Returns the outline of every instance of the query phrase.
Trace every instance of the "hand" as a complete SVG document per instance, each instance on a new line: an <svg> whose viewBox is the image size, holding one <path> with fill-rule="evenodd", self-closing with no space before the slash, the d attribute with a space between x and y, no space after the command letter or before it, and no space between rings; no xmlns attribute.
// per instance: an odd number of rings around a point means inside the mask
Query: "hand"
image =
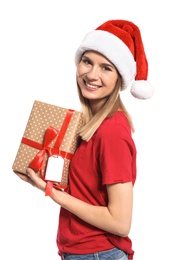
<svg viewBox="0 0 174 260"><path fill-rule="evenodd" d="M22 180L29 183L33 186L38 188L43 191L45 191L46 186L46 182L42 179L41 178L39 175L39 173L37 173L33 170L31 168L27 168L27 175L21 174L23 173L16 172L14 171L15 174L19 176Z"/></svg>

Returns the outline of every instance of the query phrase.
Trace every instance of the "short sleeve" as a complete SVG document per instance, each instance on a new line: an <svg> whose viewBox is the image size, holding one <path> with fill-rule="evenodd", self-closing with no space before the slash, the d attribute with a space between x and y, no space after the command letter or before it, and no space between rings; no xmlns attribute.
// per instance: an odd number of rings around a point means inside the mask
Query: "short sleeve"
<svg viewBox="0 0 174 260"><path fill-rule="evenodd" d="M100 140L100 168L102 176L102 183L105 184L122 183L131 181L134 183L136 175L136 150L135 145L130 132L122 125L116 124L112 124L112 127L107 127L107 131L103 131L102 136Z"/></svg>

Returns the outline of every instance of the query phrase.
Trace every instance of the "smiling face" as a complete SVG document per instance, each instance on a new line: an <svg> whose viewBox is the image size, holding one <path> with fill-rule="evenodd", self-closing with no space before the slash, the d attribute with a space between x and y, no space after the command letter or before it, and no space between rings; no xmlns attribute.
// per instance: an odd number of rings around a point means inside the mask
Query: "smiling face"
<svg viewBox="0 0 174 260"><path fill-rule="evenodd" d="M89 100L91 107L94 106L100 108L105 101L108 96L112 93L116 85L116 84L118 77L118 73L114 65L106 58L102 55L96 52L92 51L88 51L83 54L83 55L78 65L77 66L77 82L83 96L85 98Z"/></svg>

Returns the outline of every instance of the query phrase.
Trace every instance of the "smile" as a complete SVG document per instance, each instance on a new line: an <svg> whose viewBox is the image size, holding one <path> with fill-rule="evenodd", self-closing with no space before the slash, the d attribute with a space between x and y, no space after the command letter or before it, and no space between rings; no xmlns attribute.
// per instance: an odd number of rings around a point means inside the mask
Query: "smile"
<svg viewBox="0 0 174 260"><path fill-rule="evenodd" d="M86 82L87 83L85 83L87 88L95 90L99 88L100 88L100 86L92 85Z"/></svg>

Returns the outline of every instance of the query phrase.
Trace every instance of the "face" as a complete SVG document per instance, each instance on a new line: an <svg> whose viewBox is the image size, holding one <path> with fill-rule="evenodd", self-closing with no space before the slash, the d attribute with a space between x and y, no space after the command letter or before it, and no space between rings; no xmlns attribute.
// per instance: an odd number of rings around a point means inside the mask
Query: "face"
<svg viewBox="0 0 174 260"><path fill-rule="evenodd" d="M114 89L116 85L116 82L118 78L118 74L116 69L114 65L106 58L102 55L96 52L92 51L88 51L86 52L85 52L77 66L77 82L81 91L82 95L87 99L89 100L91 105L95 103L96 105L96 102L99 106L103 104L108 96L111 94Z"/></svg>

